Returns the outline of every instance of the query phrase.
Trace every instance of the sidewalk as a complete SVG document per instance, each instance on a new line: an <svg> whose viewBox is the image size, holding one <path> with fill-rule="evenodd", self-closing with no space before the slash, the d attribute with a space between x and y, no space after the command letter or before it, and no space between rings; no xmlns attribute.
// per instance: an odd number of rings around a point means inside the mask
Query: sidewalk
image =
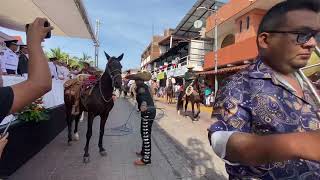
<svg viewBox="0 0 320 180"><path fill-rule="evenodd" d="M205 177L207 179L227 179L227 174L224 166L224 162L216 156L209 144L207 134L207 128L214 122L211 118L211 113L201 112L199 121L192 122L191 118L177 115L175 108L175 104L169 105L165 102L164 104L161 99L155 104L159 107L165 108L166 116L160 120L158 124L161 129L171 138L178 149L181 149L181 152L186 153L185 157L188 157L191 163L192 169L192 176L197 178L201 177Z"/></svg>

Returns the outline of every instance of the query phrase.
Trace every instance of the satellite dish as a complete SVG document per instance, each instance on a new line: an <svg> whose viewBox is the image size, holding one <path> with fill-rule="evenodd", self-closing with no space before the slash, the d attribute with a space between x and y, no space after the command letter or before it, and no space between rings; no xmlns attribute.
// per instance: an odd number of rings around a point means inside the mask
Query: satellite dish
<svg viewBox="0 0 320 180"><path fill-rule="evenodd" d="M194 27L198 29L202 27L203 26L203 22L200 20L196 20L194 23Z"/></svg>

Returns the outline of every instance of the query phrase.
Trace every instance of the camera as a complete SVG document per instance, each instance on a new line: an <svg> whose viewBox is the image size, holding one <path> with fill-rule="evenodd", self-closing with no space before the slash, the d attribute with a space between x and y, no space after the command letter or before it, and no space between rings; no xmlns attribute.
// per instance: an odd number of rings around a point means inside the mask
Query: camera
<svg viewBox="0 0 320 180"><path fill-rule="evenodd" d="M45 39L47 39L51 37L51 31L50 31L46 34ZM45 27L49 27L50 25L51 24L47 21L45 21L44 26ZM29 24L26 24L26 33L28 30Z"/></svg>

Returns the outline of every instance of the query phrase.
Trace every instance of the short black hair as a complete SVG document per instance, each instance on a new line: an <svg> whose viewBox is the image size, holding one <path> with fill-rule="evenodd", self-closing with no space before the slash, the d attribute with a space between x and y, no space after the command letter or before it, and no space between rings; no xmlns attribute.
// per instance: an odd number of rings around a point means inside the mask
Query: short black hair
<svg viewBox="0 0 320 180"><path fill-rule="evenodd" d="M53 57L49 58L50 63L51 62L59 60L57 58L57 57Z"/></svg>
<svg viewBox="0 0 320 180"><path fill-rule="evenodd" d="M281 2L274 6L266 13L261 22L258 29L258 34L260 34L266 31L271 30L277 30L275 29L282 26L280 25L286 24L284 23L286 20L286 16L285 16L288 12L296 10L309 10L318 13L320 12L320 0L287 0L282 2Z"/></svg>

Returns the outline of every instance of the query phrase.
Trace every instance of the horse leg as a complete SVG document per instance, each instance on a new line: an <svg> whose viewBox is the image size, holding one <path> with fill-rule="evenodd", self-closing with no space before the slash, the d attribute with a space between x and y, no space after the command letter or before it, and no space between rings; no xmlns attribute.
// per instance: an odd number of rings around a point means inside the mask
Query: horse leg
<svg viewBox="0 0 320 180"><path fill-rule="evenodd" d="M194 103L195 105L194 101L191 101L192 115L192 120L194 120L195 116L194 107Z"/></svg>
<svg viewBox="0 0 320 180"><path fill-rule="evenodd" d="M68 129L68 144L69 146L72 145L72 135L71 131L72 133L71 127L72 129L72 120L71 109L67 107L66 108L66 118Z"/></svg>
<svg viewBox="0 0 320 180"><path fill-rule="evenodd" d="M103 142L104 130L107 119L109 115L109 112L104 115L100 115L101 119L100 124L100 128L99 141L98 145L100 154L102 156L106 156L107 154L107 153L103 146Z"/></svg>
<svg viewBox="0 0 320 180"><path fill-rule="evenodd" d="M83 157L83 161L84 163L88 163L90 160L89 155L90 157L89 152L89 147L90 139L92 135L92 128L94 116L93 113L89 112L88 113L88 119L86 139L86 144L84 150L85 152Z"/></svg>
<svg viewBox="0 0 320 180"><path fill-rule="evenodd" d="M82 113L82 111L80 111L80 114L76 116L75 117L75 121L74 136L74 140L77 141L79 140L78 126Z"/></svg>
<svg viewBox="0 0 320 180"><path fill-rule="evenodd" d="M181 105L181 101L183 100L178 98L176 106L176 109L179 115L180 115Z"/></svg>
<svg viewBox="0 0 320 180"><path fill-rule="evenodd" d="M198 118L200 113L200 103L197 103L197 109L198 111L196 115L196 118Z"/></svg>
<svg viewBox="0 0 320 180"><path fill-rule="evenodd" d="M185 109L185 116L187 112L188 104L189 100L187 96L186 96Z"/></svg>

